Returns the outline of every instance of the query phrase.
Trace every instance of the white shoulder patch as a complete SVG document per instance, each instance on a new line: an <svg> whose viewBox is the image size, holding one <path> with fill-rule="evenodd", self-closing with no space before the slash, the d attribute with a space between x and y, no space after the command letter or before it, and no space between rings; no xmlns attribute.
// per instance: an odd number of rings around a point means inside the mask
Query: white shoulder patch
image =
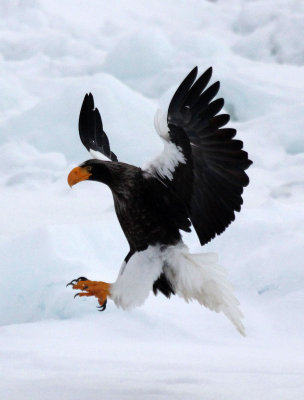
<svg viewBox="0 0 304 400"><path fill-rule="evenodd" d="M154 117L154 125L156 130L160 137L161 137L165 140L168 141L170 140L169 133L169 129L167 123L167 112L163 112L161 109L157 109L157 110Z"/></svg>
<svg viewBox="0 0 304 400"><path fill-rule="evenodd" d="M102 153L101 152L90 149L89 151L93 158L96 159L103 161L111 161L110 158L109 158Z"/></svg>
<svg viewBox="0 0 304 400"><path fill-rule="evenodd" d="M175 169L179 163L185 164L186 160L184 156L180 147L171 142L165 141L164 148L163 152L147 165L144 169L153 174L156 172L159 176L163 178L167 178L171 180L173 179L173 173Z"/></svg>
<svg viewBox="0 0 304 400"><path fill-rule="evenodd" d="M146 164L143 169L153 175L157 175L163 178L173 179L173 174L175 170L179 163L185 164L186 160L183 154L182 149L171 141L169 133L169 129L167 123L167 112L163 112L162 110L158 109L156 112L154 119L154 125L157 132L164 142L164 149L162 153L153 160Z"/></svg>

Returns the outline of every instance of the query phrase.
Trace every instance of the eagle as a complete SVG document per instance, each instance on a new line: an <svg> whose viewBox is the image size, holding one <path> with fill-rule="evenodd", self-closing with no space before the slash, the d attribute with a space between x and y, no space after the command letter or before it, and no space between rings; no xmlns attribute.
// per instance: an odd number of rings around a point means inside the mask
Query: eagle
<svg viewBox="0 0 304 400"><path fill-rule="evenodd" d="M224 98L216 98L221 82L209 83L212 76L212 66L199 76L196 66L180 84L170 102L166 112L157 111L154 120L155 129L164 143L164 149L160 155L142 168L119 161L111 149L108 138L103 129L102 120L91 93L85 95L79 117L79 132L81 141L93 158L72 169L68 176L68 184L72 186L86 180L105 183L112 192L116 215L129 245L129 249L114 283L90 280L84 277L75 278L68 284L78 291L75 296L95 296L98 300L100 312L105 310L109 298L119 307L127 309L142 305L152 290L155 295L161 293L168 298L176 294L187 302L194 300L214 311L225 313L241 334L245 334L239 305L225 271L218 263L216 253L192 254L182 240L181 231L190 232L192 226L202 246L224 231L235 218L235 212L241 210L243 189L250 182L245 170L252 164L243 148L243 142L234 138L237 130L226 126L231 117L225 113L220 113L224 105Z"/></svg>

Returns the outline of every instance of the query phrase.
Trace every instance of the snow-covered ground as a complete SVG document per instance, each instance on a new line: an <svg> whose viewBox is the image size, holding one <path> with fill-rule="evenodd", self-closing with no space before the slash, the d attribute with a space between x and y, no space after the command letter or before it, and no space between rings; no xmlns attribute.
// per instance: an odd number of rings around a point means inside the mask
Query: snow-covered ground
<svg viewBox="0 0 304 400"><path fill-rule="evenodd" d="M0 297L0 398L4 400L123 399L302 400L304 396L304 230L304 41L304 2L297 0L166 0L135 1L73 0L0 0L0 274L2 283ZM222 82L220 95L225 97L227 110L254 163L249 172L251 183L245 192L243 209L229 229L203 249L219 253L221 264L228 270L245 317L247 338L241 337L226 318L176 298L151 297L142 308L129 312L119 310L110 302L105 313L95 312L96 299L73 299L73 292L65 287L66 282L81 275L112 282L127 251L127 244L115 216L110 191L101 184L87 182L70 189L65 178L72 167L89 158L78 137L77 126L79 110L85 92L93 92L114 152L124 161L141 165L160 151L161 143L153 129L153 116L157 107L166 104L178 83L196 64L202 72L212 64L215 78ZM192 251L201 251L194 233L183 236Z"/></svg>

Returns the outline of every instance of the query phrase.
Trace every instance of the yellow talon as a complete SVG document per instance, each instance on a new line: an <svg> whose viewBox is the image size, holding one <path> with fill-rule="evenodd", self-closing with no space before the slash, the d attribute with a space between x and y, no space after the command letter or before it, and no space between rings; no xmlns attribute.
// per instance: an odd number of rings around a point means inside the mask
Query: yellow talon
<svg viewBox="0 0 304 400"><path fill-rule="evenodd" d="M97 281L83 280L81 280L73 284L72 288L76 290L81 290L82 292L76 294L74 297L78 296L80 297L87 296L85 297L94 296L98 299L99 304L103 307L105 304L110 293L110 290L111 284L105 282Z"/></svg>

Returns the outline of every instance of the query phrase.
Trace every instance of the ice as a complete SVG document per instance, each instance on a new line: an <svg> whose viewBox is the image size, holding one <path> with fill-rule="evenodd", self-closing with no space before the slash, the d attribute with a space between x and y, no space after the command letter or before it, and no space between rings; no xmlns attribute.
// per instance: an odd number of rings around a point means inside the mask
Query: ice
<svg viewBox="0 0 304 400"><path fill-rule="evenodd" d="M172 58L173 48L168 39L160 30L146 30L142 31L138 31L125 36L119 41L115 47L108 52L103 68L122 80L146 77L157 74L161 70L166 68L170 63L170 59ZM130 54L134 55L130 58Z"/></svg>
<svg viewBox="0 0 304 400"><path fill-rule="evenodd" d="M233 48L240 54L254 60L262 60L268 62L274 61L278 63L286 64L303 65L304 61L304 48L303 41L299 40L299 32L303 31L304 25L304 9L303 2L283 0L266 2L261 0L255 2L245 1L234 24L235 31L242 35Z"/></svg>
<svg viewBox="0 0 304 400"><path fill-rule="evenodd" d="M303 260L304 190L304 49L302 40L304 3L297 0L166 1L134 2L127 0L119 2L67 0L1 0L0 7L0 262L1 275L0 310L0 398L13 400L108 399L163 399L267 400L271 399L300 400L304 394L303 334L304 276ZM115 215L112 196L108 188L98 183L84 182L70 189L66 181L70 169L91 157L79 140L77 129L79 111L85 93L92 92L113 150L120 160L140 166L157 156L163 146L153 126L154 113L159 106L165 108L179 82L196 64L201 72L213 65L212 81L221 80L220 96L225 98L225 108L232 116L230 125L238 129L237 137L243 141L253 163L248 172L251 181L244 193L244 207L228 230L202 249L194 233L183 235L191 252L217 252L220 262L228 272L245 317L246 339L239 337L224 316L209 311L194 303L188 304L177 298L150 297L142 307L130 312L118 310L110 300L105 313L96 313L96 299L73 299L74 292L64 285L78 276L114 282L128 247Z"/></svg>
<svg viewBox="0 0 304 400"><path fill-rule="evenodd" d="M159 150L153 150L153 146L161 148L161 142L158 137L154 135L153 118L156 107L156 103L135 92L113 77L102 73L91 77L85 77L83 82L79 83L79 79L67 79L67 82L56 79L52 82L46 81L48 91L52 88L52 92L42 93L43 97L36 105L14 118L7 119L2 125L2 134L0 138L0 144L9 141L28 141L39 150L45 152L51 151L62 152L70 160L80 160L84 157L90 158L80 142L77 130L79 110L85 93L91 91L95 99L95 105L101 111L105 131L112 136L111 146L115 152L118 147L118 158L127 162L141 163ZM119 117L124 114L123 127ZM120 99L118 106L116 101Z"/></svg>

